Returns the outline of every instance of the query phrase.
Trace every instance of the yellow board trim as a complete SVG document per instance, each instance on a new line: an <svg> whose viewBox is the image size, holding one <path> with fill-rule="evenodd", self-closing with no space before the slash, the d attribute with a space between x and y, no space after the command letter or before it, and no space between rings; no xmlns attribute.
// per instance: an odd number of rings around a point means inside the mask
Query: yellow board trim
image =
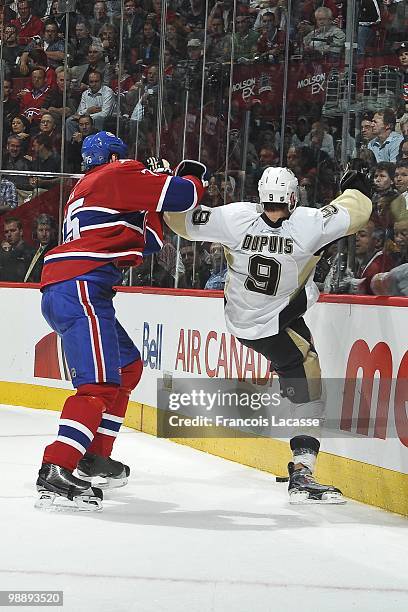
<svg viewBox="0 0 408 612"><path fill-rule="evenodd" d="M340 488L346 496L355 500L406 516L408 516L408 475L373 465L327 453L321 452L318 459L316 475L321 481L334 484ZM254 438L225 438L217 437L172 439L172 441L233 461L267 472L285 476L287 463L290 459L290 452L287 442L268 438ZM38 409L61 410L65 399L73 394L72 390L59 389L37 385L12 382L0 382L0 403ZM127 426L151 435L157 435L157 408L131 401L124 422Z"/></svg>

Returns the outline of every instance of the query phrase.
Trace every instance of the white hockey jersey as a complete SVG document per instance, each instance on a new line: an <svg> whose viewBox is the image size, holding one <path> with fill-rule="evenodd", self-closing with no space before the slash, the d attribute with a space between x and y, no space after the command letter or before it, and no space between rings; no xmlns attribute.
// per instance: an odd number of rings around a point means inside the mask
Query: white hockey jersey
<svg viewBox="0 0 408 612"><path fill-rule="evenodd" d="M319 291L313 280L314 269L320 257L317 253L324 246L341 237L355 233L367 223L372 210L372 202L358 191L349 189L328 205L320 209L298 207L288 219L272 222L264 212L262 205L249 202L236 202L216 208L201 206L186 213L166 213L164 219L171 229L188 240L219 242L224 246L228 268L227 280L225 286L225 316L228 329L234 336L251 340L274 335L285 326L285 317L289 319L302 314L318 299Z"/></svg>

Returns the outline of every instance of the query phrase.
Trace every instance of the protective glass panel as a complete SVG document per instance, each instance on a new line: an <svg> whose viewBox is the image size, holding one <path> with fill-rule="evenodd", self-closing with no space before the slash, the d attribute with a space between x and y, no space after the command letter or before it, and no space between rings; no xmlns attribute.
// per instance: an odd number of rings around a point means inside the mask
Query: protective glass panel
<svg viewBox="0 0 408 612"><path fill-rule="evenodd" d="M26 217L24 238L31 237L32 212L52 215L60 227L67 193L82 170L81 146L85 137L102 129L118 134L128 145L128 156L143 161L152 156L167 159L173 169L182 158L199 159L207 166L209 186L202 202L212 208L240 200L257 201L257 183L267 165L287 165L300 180L300 205L321 208L338 194L340 177L347 163L370 174L373 185L373 214L369 224L354 237L344 239L324 250L314 278L323 292L403 294L407 254L408 124L406 111L408 51L406 45L407 2L376 2L303 0L199 1L166 0L122 0L114 1L56 0L33 2L0 2L1 135L0 164L2 169L1 198L2 224L6 216ZM164 228L164 250L145 259L141 267L123 272L123 284L202 289L223 289L226 265L223 249L217 244L188 243ZM396 268L396 272L373 283L373 276Z"/></svg>

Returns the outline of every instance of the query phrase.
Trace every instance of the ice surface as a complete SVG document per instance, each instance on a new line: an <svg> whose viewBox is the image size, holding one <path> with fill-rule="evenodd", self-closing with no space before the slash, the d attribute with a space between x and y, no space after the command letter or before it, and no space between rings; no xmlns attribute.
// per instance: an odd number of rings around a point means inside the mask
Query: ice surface
<svg viewBox="0 0 408 612"><path fill-rule="evenodd" d="M33 509L36 495L34 485L44 445L54 439L59 413L0 405L0 523L2 530L0 543L0 589L64 590L64 611L111 612L283 612L408 611L408 574L407 570L408 522L404 518L353 502L340 506L289 506L285 484L277 484L271 475L131 430L124 430L117 441L114 457L129 463L132 471L129 486L106 493L103 513L85 514L50 513Z"/></svg>

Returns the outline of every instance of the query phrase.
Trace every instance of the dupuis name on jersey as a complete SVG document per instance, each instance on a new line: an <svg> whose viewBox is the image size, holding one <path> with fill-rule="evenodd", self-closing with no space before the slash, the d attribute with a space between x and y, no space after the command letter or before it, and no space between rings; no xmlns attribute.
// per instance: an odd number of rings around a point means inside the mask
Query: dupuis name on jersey
<svg viewBox="0 0 408 612"><path fill-rule="evenodd" d="M142 352L142 358L144 367L148 366L152 369L161 370L163 337L163 324L156 324L154 332L148 322L144 322L143 329Z"/></svg>

